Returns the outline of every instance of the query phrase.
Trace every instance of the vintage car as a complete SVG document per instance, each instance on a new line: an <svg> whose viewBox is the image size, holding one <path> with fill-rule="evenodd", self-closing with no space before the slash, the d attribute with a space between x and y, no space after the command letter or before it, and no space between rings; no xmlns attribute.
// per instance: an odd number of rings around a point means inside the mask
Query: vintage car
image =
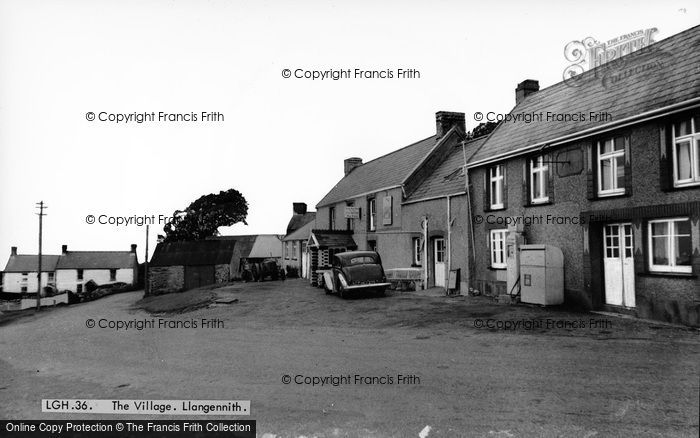
<svg viewBox="0 0 700 438"><path fill-rule="evenodd" d="M387 280L382 266L379 254L371 251L352 251L334 254L331 268L322 272L322 284L327 294L336 293L342 298L347 298L352 295L367 292L382 295L390 284Z"/></svg>
<svg viewBox="0 0 700 438"><path fill-rule="evenodd" d="M278 264L276 259L272 258L268 258L261 261L256 261L246 260L243 266L242 275L242 279L247 282L250 281L264 281L267 277L274 281L277 281L278 279L285 280L286 276L285 272Z"/></svg>

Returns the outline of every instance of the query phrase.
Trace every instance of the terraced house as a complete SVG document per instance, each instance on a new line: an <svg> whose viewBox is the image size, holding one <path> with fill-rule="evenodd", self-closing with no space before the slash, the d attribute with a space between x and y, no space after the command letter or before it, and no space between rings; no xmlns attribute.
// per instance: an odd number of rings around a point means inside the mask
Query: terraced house
<svg viewBox="0 0 700 438"><path fill-rule="evenodd" d="M585 73L574 83L559 83L539 91L538 81L528 80L518 85L512 114L536 115L532 120L501 123L467 164L473 191L474 214L482 219L475 225L476 251L472 285L485 293L507 294L507 240L556 246L563 252L565 303L584 309L602 309L693 325L700 324L700 67L700 27L695 27L625 56L613 68L604 65Z"/></svg>
<svg viewBox="0 0 700 438"><path fill-rule="evenodd" d="M459 271L460 280L453 284L453 289L466 288L468 275L467 240L468 208L464 168L466 157L480 144L480 140L465 143L465 118L463 113L441 111L436 114L436 134L366 163L359 158L351 158L344 161L344 176L318 204L315 222L308 244L311 257L311 282L315 281L314 270L327 264L332 253L349 249L376 250L381 256L385 269L407 269L420 273L425 286L447 287L449 270Z"/></svg>

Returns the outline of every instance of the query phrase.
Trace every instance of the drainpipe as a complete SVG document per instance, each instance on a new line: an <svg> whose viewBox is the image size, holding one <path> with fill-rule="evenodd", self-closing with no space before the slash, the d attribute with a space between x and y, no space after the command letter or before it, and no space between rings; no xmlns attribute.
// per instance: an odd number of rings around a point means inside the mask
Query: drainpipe
<svg viewBox="0 0 700 438"><path fill-rule="evenodd" d="M447 243L446 248L447 266L447 270L445 278L446 279L446 283L445 287L446 291L449 290L449 274L451 270L451 209L451 205L450 198L449 194L446 198L447 202Z"/></svg>
<svg viewBox="0 0 700 438"><path fill-rule="evenodd" d="M471 197L469 187L469 175L467 165L467 161L465 141L462 141L463 158L465 181L465 190L467 197L467 210L469 233L470 240L469 244L471 248L472 256L472 261L468 260L467 267L467 274L465 278L467 286L467 294L469 294L469 289L471 285L472 268L475 261L475 241L471 200Z"/></svg>
<svg viewBox="0 0 700 438"><path fill-rule="evenodd" d="M423 224L424 260L423 259L424 275L423 290L427 290L428 274L429 253L428 249L429 245L428 238L428 216L426 215L423 220Z"/></svg>

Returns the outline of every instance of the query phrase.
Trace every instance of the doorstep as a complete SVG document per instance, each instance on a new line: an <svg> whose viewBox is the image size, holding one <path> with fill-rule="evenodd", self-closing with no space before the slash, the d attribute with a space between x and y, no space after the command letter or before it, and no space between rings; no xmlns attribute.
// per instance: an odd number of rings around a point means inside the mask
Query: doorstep
<svg viewBox="0 0 700 438"><path fill-rule="evenodd" d="M668 322L650 319L639 318L635 316L627 314L611 312L607 311L590 311L590 313L609 317L615 317L623 319L633 320L642 322L654 325L657 325L675 328L680 328L689 329L693 330L700 331L700 328L690 326L681 324L670 323Z"/></svg>

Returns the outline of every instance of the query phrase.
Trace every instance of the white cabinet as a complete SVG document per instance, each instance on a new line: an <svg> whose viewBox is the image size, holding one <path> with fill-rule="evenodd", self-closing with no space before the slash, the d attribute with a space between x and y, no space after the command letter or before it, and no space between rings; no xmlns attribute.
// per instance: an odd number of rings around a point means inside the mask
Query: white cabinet
<svg viewBox="0 0 700 438"><path fill-rule="evenodd" d="M544 305L553 305L564 304L564 278L563 255L559 248L549 245L541 245L532 244L520 246L520 272L521 302Z"/></svg>

